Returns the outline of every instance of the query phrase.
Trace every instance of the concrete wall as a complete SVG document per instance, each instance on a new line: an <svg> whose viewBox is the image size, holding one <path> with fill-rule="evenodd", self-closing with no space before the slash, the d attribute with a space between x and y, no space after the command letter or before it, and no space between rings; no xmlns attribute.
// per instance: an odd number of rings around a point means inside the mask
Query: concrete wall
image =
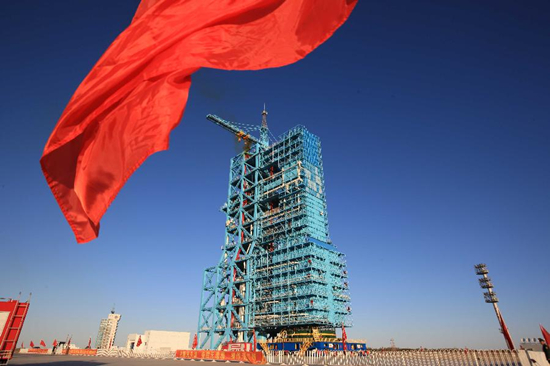
<svg viewBox="0 0 550 366"><path fill-rule="evenodd" d="M549 363L547 361L544 353L540 351L519 351L519 356L521 363L522 366L549 366Z"/></svg>
<svg viewBox="0 0 550 366"><path fill-rule="evenodd" d="M175 351L179 349L189 349L190 332L183 332L161 331L151 330L145 332L145 337L146 347L147 351Z"/></svg>
<svg viewBox="0 0 550 366"><path fill-rule="evenodd" d="M127 339L126 346L126 350L143 353L146 352L172 352L181 349L189 349L190 333L186 332L160 331L154 330L149 330L142 334L130 334ZM141 336L142 343L138 348L136 345L140 336Z"/></svg>

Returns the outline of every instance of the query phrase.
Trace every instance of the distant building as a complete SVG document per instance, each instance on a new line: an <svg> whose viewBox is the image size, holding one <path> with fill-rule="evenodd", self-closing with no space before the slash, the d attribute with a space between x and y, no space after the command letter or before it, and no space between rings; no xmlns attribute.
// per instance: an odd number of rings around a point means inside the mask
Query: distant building
<svg viewBox="0 0 550 366"><path fill-rule="evenodd" d="M130 334L127 339L126 349L130 351L147 353L150 352L173 352L179 349L189 349L190 333L188 332L160 331L154 330L149 330L142 334ZM140 336L141 338L141 344L137 346Z"/></svg>
<svg viewBox="0 0 550 366"><path fill-rule="evenodd" d="M115 339L118 326L121 316L120 314L115 314L113 309L107 319L102 319L100 323L98 334L96 341L96 349L109 349L113 346Z"/></svg>

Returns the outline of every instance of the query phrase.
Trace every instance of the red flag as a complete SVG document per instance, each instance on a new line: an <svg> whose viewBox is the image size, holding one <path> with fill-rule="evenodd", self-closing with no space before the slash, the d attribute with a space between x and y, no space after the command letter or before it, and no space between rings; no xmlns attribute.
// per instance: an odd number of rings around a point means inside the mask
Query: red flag
<svg viewBox="0 0 550 366"><path fill-rule="evenodd" d="M131 23L109 47L75 92L59 120L46 145L40 162L47 181L78 242L87 242L97 237L101 218L129 177L151 154L168 148L170 131L179 123L184 111L193 73L202 67L230 70L254 70L284 66L300 60L331 36L336 29L345 22L358 0L142 0Z"/></svg>
<svg viewBox="0 0 550 366"><path fill-rule="evenodd" d="M33 348L35 347L33 341L30 342L30 347Z"/></svg>
<svg viewBox="0 0 550 366"><path fill-rule="evenodd" d="M55 338L52 344L53 347L56 347L57 345L58 344L56 339Z"/></svg>
<svg viewBox="0 0 550 366"><path fill-rule="evenodd" d="M194 337L192 345L192 349L195 350L198 345L198 341L197 334L195 334Z"/></svg>
<svg viewBox="0 0 550 366"><path fill-rule="evenodd" d="M90 349L91 349L91 338L90 336L87 348Z"/></svg>
<svg viewBox="0 0 550 366"><path fill-rule="evenodd" d="M139 336L139 338L136 344L136 347L139 347L142 343L141 336Z"/></svg>
<svg viewBox="0 0 550 366"><path fill-rule="evenodd" d="M21 348L24 348L24 343L22 342L21 344Z"/></svg>
<svg viewBox="0 0 550 366"><path fill-rule="evenodd" d="M42 341L41 339L40 344L41 346L46 347L46 345L43 339Z"/></svg>
<svg viewBox="0 0 550 366"><path fill-rule="evenodd" d="M342 334L343 350L346 351L347 349L347 348L346 344L347 336L344 325L342 322Z"/></svg>
<svg viewBox="0 0 550 366"><path fill-rule="evenodd" d="M539 324L541 331L547 345L550 345L550 333L540 324Z"/></svg>

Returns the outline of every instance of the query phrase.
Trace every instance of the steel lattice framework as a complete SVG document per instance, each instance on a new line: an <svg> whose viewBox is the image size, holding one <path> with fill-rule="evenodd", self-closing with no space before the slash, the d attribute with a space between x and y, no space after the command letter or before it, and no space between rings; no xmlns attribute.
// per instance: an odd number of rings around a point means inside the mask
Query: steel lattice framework
<svg viewBox="0 0 550 366"><path fill-rule="evenodd" d="M328 223L320 139L302 126L295 127L269 145L265 110L259 138L248 150L231 159L228 198L221 210L226 214L225 244L218 265L205 269L203 281L198 328L199 348L216 349L225 341L253 342L255 332L260 340L282 334L289 334L300 329L325 329L351 325L351 311L344 255L338 251L329 238ZM231 123L210 115L210 120L231 131L236 128Z"/></svg>

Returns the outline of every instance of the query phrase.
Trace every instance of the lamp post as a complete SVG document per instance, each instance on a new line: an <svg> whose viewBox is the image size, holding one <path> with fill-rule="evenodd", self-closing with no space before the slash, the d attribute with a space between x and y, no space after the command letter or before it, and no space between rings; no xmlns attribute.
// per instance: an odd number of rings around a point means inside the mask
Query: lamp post
<svg viewBox="0 0 550 366"><path fill-rule="evenodd" d="M508 329L501 314L497 304L499 300L498 299L495 292L493 290L493 285L490 278L488 276L489 271L488 270L486 264L482 263L474 266L476 274L477 275L482 277L478 279L481 288L487 290L483 293L484 297L486 303L492 303L498 320L501 328L501 332L504 337L509 350L515 350L513 342Z"/></svg>

